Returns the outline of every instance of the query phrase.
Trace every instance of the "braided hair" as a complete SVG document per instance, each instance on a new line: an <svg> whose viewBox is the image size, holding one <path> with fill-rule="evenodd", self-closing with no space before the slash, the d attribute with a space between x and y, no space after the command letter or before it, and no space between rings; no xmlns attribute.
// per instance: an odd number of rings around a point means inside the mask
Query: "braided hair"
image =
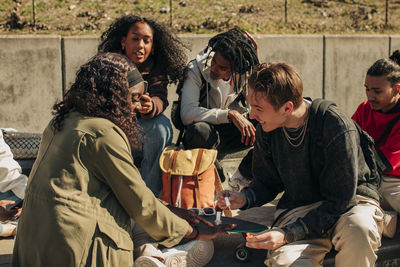
<svg viewBox="0 0 400 267"><path fill-rule="evenodd" d="M238 93L243 82L247 86L247 78L253 71L255 65L259 64L259 61L256 50L251 41L237 26L225 32L217 35L210 39L205 51L209 50L207 61L208 62L211 52L219 52L223 58L230 62L235 93ZM245 77L244 82L242 79Z"/></svg>
<svg viewBox="0 0 400 267"><path fill-rule="evenodd" d="M101 42L98 48L98 52L117 52L122 54L124 53L121 46L121 39L126 36L133 25L138 22L143 22L149 25L153 31L153 53L154 64L157 65L162 66L161 70L162 74L166 75L170 82L176 83L183 74L183 71L186 65L187 61L186 51L187 47L169 28L148 18L131 15L126 15L115 20L101 36Z"/></svg>

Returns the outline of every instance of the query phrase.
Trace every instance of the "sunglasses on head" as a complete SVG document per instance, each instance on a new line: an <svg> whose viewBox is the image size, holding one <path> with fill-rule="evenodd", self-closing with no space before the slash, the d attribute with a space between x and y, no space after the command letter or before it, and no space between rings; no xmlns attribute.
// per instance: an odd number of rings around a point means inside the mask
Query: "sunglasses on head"
<svg viewBox="0 0 400 267"><path fill-rule="evenodd" d="M198 215L202 215L211 216L216 214L216 211L214 207L206 207L204 208L189 208L188 210L192 211L193 212Z"/></svg>

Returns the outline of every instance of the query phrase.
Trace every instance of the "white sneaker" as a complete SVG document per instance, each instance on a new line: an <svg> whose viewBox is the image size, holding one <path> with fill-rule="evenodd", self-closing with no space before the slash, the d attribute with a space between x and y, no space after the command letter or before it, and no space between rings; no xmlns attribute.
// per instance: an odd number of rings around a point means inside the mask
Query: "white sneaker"
<svg viewBox="0 0 400 267"><path fill-rule="evenodd" d="M162 250L165 261L165 265L168 267L185 267L183 266L194 267L205 266L212 259L214 252L214 245L212 240L206 240L208 241L200 240L192 240L190 242L170 248L167 248Z"/></svg>
<svg viewBox="0 0 400 267"><path fill-rule="evenodd" d="M229 175L229 178L228 183L231 187L233 191L239 192L244 188L248 186L252 182L246 178L241 174L239 170L237 170L233 175Z"/></svg>
<svg viewBox="0 0 400 267"><path fill-rule="evenodd" d="M395 211L384 211L384 213L383 220L384 218L383 225L383 236L390 238L392 238L395 236L397 224L397 212Z"/></svg>
<svg viewBox="0 0 400 267"><path fill-rule="evenodd" d="M161 261L154 257L148 256L141 256L134 261L134 266L137 267L165 267L165 263L164 265Z"/></svg>
<svg viewBox="0 0 400 267"><path fill-rule="evenodd" d="M17 221L8 221L6 222L0 223L1 224L0 228L1 232L0 233L0 237L6 237L15 236L17 231Z"/></svg>

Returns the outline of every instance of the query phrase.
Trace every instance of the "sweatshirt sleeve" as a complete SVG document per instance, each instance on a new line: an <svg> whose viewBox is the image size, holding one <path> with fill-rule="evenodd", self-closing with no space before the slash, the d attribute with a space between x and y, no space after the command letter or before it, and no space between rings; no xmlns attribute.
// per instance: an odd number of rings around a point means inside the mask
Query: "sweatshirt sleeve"
<svg viewBox="0 0 400 267"><path fill-rule="evenodd" d="M133 220L154 239L163 245L169 247L178 244L188 231L189 225L186 221L173 214L170 210L159 201L145 184L137 168L134 166L131 154L129 142L126 137L120 130L111 128L102 135L97 137L86 135L85 145L81 146L80 152L83 158L94 159L87 162L88 168L101 180L109 186L121 205Z"/></svg>
<svg viewBox="0 0 400 267"><path fill-rule="evenodd" d="M384 154L385 158L389 161L392 166L392 171L385 173L387 175L391 175L395 176L400 177L400 122L398 122L393 128L389 135L387 137L385 141L386 142L382 142L383 144L379 146L379 150Z"/></svg>
<svg viewBox="0 0 400 267"><path fill-rule="evenodd" d="M209 109L204 107L201 107L199 101L200 96L200 92L202 85L201 73L195 62L191 62L189 65L189 70L182 89L181 110L181 118L184 125L189 125L196 122L202 121L210 123L215 125L229 122L228 117L228 109L213 108Z"/></svg>
<svg viewBox="0 0 400 267"><path fill-rule="evenodd" d="M27 183L28 178L22 172L21 168L18 163L18 162L13 159L13 155L9 146L5 143L2 132L0 129L0 192L6 192L11 190L18 198L23 199L25 194L25 190Z"/></svg>

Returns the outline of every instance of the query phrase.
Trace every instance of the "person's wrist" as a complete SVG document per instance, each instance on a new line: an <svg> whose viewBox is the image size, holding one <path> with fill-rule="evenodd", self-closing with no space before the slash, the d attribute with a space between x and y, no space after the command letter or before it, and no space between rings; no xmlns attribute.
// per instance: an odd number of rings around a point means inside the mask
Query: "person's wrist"
<svg viewBox="0 0 400 267"><path fill-rule="evenodd" d="M290 243L294 242L295 241L295 237L293 232L287 227L284 227L280 229L283 231L284 237L285 242L289 244Z"/></svg>
<svg viewBox="0 0 400 267"><path fill-rule="evenodd" d="M199 234L199 230L196 226L192 226L192 231L186 238L194 240L198 238Z"/></svg>

